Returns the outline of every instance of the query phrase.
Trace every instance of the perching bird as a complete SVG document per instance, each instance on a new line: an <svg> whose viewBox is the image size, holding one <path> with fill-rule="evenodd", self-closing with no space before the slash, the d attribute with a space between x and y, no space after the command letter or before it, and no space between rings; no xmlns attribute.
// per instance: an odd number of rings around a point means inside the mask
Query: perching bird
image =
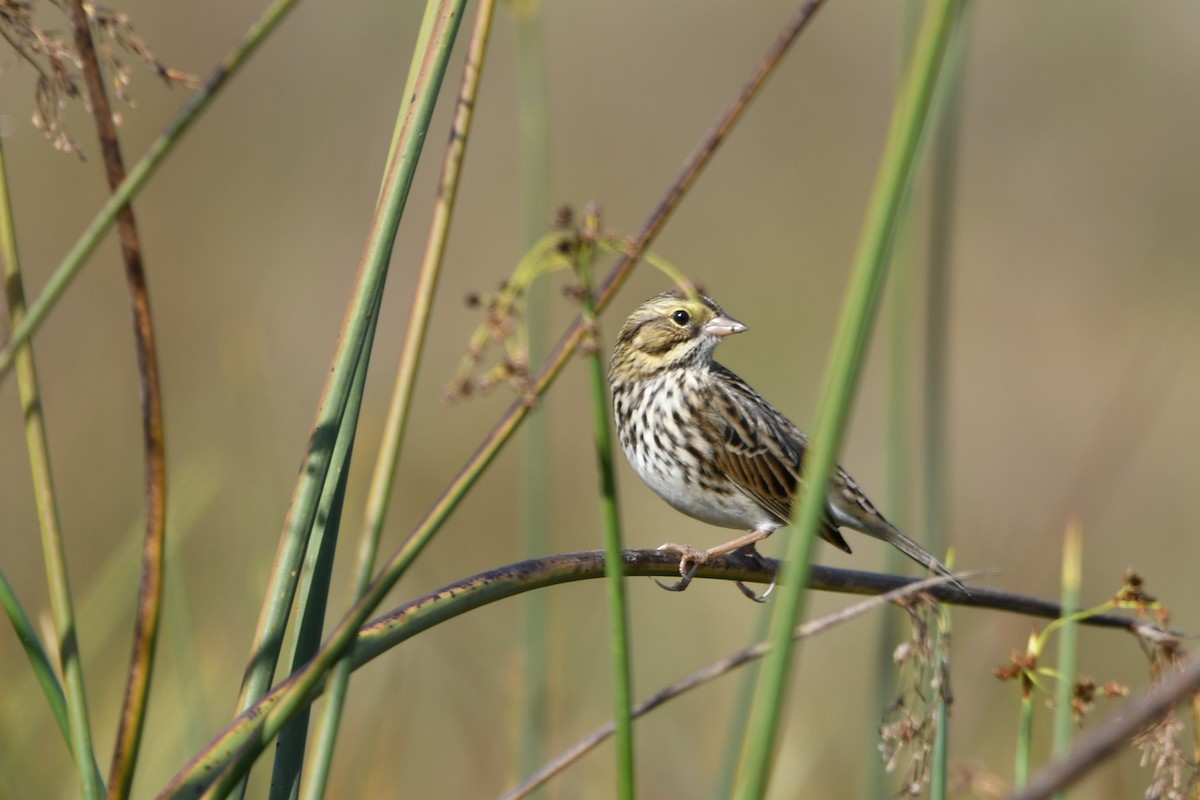
<svg viewBox="0 0 1200 800"><path fill-rule="evenodd" d="M684 590L699 566L714 557L737 551L756 556L755 544L789 522L799 474L810 439L733 372L712 360L713 350L723 337L745 331L748 327L724 313L711 298L672 291L648 299L628 318L619 335L611 358L609 376L619 440L632 467L649 487L675 509L710 524L749 532L706 551L686 545L666 544L659 548L680 554L682 580L668 589ZM887 521L840 465L831 477L819 536L848 553L852 551L838 529L845 526L889 543L934 573L951 574L940 561Z"/></svg>

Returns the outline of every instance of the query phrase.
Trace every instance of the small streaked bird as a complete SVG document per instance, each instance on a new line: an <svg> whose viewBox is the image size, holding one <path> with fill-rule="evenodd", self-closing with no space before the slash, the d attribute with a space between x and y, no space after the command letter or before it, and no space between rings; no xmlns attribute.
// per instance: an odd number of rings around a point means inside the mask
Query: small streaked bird
<svg viewBox="0 0 1200 800"><path fill-rule="evenodd" d="M749 532L704 551L687 545L666 544L658 548L679 554L682 580L667 589L685 590L698 566L715 557L737 551L758 558L754 545L788 523L809 438L738 376L712 359L713 349L726 336L747 331L747 326L727 315L711 298L672 291L647 299L625 322L612 353L609 375L617 433L630 464L645 483L672 507L705 523ZM847 553L850 549L838 528L849 528L887 542L934 573L951 574L943 564L884 518L843 468L837 467L831 479L819 536Z"/></svg>

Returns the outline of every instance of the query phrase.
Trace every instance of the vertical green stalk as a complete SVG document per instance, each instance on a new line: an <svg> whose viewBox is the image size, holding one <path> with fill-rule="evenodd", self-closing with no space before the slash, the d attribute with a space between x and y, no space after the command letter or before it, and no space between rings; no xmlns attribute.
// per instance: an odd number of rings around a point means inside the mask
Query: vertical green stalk
<svg viewBox="0 0 1200 800"><path fill-rule="evenodd" d="M948 459L947 455L949 314L951 269L950 250L953 237L962 96L960 75L964 48L964 35L952 36L946 56L945 75L936 99L938 125L931 166L931 203L926 308L924 418L925 444L925 543L931 552L940 555L946 551L946 498L948 494Z"/></svg>
<svg viewBox="0 0 1200 800"><path fill-rule="evenodd" d="M490 34L495 0L483 0L479 5L468 51L449 141L443 161L439 189L425 251L414 292L412 308L367 499L363 531L360 538L352 595L355 602L365 594L374 572L379 541L389 508L399 459L407 427L412 396L454 210L460 176ZM315 800L325 796L351 671L349 659L341 659L332 671L323 712L315 737L310 776L304 792L307 800ZM434 28L432 15L426 15L413 52L423 52L428 46ZM416 71L411 70L405 97L412 96Z"/></svg>
<svg viewBox="0 0 1200 800"><path fill-rule="evenodd" d="M766 795L782 713L786 705L786 687L793 655L792 631L802 615L813 538L824 511L824 495L840 446L854 387L883 282L898 219L913 174L940 64L959 8L959 0L932 0L927 6L914 54L892 117L888 137L853 264L851 278L830 364L825 378L816 431L808 457L796 512L796 532L789 540L780 596L772 616L771 649L764 663L753 705L750 734L741 761L738 797L758 800Z"/></svg>
<svg viewBox="0 0 1200 800"><path fill-rule="evenodd" d="M948 747L949 704L947 699L950 695L950 666L947 640L950 627L950 608L943 604L938 610L938 626L935 634L933 651L937 660L936 668L939 672L940 689L937 694L936 723L930 782L930 800L946 800L949 788Z"/></svg>
<svg viewBox="0 0 1200 800"><path fill-rule="evenodd" d="M1019 790L1028 783L1032 744L1033 704L1033 693L1034 687L1030 679L1023 673L1019 678L1022 692L1018 724L1018 736L1016 748L1014 771L1014 789Z"/></svg>
<svg viewBox="0 0 1200 800"><path fill-rule="evenodd" d="M607 380L605 367L598 348L591 265L595 245L586 238L598 232L594 214L589 212L584 224L584 240L577 257L577 267L583 286L583 319L590 328L592 340L587 358L592 392L593 422L601 485L601 515L605 538L605 567L610 619L610 644L612 651L615 736L617 763L617 798L631 800L635 796L632 718L632 685L629 652L628 615L623 566L623 553L607 398Z"/></svg>
<svg viewBox="0 0 1200 800"><path fill-rule="evenodd" d="M404 209L457 30L465 0L429 0L425 18L434 20L426 45L414 51L409 84L416 88L403 96L384 183L328 377L319 402L309 447L290 505L250 653L250 657L237 705L239 713L252 706L267 690L275 669L297 582L300 560L304 553L331 462L336 435L344 419L354 375L359 366L374 309L382 293L396 233ZM233 789L228 777L249 767L248 761L239 761L236 768L220 778L221 790Z"/></svg>
<svg viewBox="0 0 1200 800"><path fill-rule="evenodd" d="M72 744L72 735L66 699L50 659L43 648L33 624L21 605L5 575L0 570L0 602L29 661L34 675L47 699L52 713L69 749ZM6 689L14 688L10 684Z"/></svg>
<svg viewBox="0 0 1200 800"><path fill-rule="evenodd" d="M925 344L926 370L925 403L925 527L922 533L932 553L943 554L947 548L946 511L949 492L947 458L948 403L947 378L948 373L950 246L953 238L955 191L960 137L959 133L962 89L961 66L965 47L963 26L959 25L948 44L942 76L934 97L936 130L931 156L931 199ZM939 697L929 800L944 800L948 791L949 706L946 698L952 694L947 685ZM950 610L943 606L940 615L944 624L939 627L937 653L944 652L939 642L950 623ZM941 676L947 683L950 679L948 662Z"/></svg>
<svg viewBox="0 0 1200 800"><path fill-rule="evenodd" d="M508 6L515 22L521 198L525 250L532 248L545 233L551 216L549 161L548 101L540 0L510 0ZM547 593L530 592L523 601L525 605L524 645L521 651L521 682L518 704L520 719L515 765L519 775L530 775L541 765L544 756L549 704L548 666L549 662ZM550 496L549 435L547 414L535 410L527 420L521 443L521 513L522 551L528 559L551 552L549 520ZM543 281L533 281L527 296L526 309L530 364L541 363L548 349L549 334L548 289Z"/></svg>
<svg viewBox="0 0 1200 800"><path fill-rule="evenodd" d="M885 426L886 430L884 507L889 518L903 530L911 526L910 494L913 457L911 436L913 347L912 324L918 239L907 203L899 222L895 264L885 300L885 317L887 321ZM892 701L894 690L894 652L899 640L900 613L894 608L884 608L880 614L875 653L873 713L881 715ZM887 775L884 762L879 756L879 725L872 725L868 730L866 757L870 766L865 797L875 798L887 796ZM910 61L919 21L920 4L915 0L903 3L903 14L899 33L900 47L899 76L905 74ZM894 573L900 569L902 554L893 547L883 548L883 572Z"/></svg>
<svg viewBox="0 0 1200 800"><path fill-rule="evenodd" d="M1073 691L1077 667L1079 626L1075 615L1079 608L1082 573L1082 530L1077 520L1067 526L1063 548L1061 611L1063 620L1059 633L1055 714L1053 730L1052 755L1055 760L1065 757L1070 749L1074 724L1072 710ZM1066 800L1066 791L1055 794L1056 800Z"/></svg>
<svg viewBox="0 0 1200 800"><path fill-rule="evenodd" d="M749 716L756 682L760 672L761 660L755 659L743 668L744 673L740 679L738 691L724 736L725 744L720 769L712 796L714 800L725 800L733 795L734 782L737 775L738 758L749 721ZM769 632L770 614L760 614L750 641L756 644L764 640ZM882 797L883 793L873 796Z"/></svg>
<svg viewBox="0 0 1200 800"><path fill-rule="evenodd" d="M373 315L343 419L334 447L330 468L331 478L326 480L314 529L309 539L296 608L299 620L291 658L291 672L297 671L312 658L320 646L328 601L328 593L342 515L345 494L373 338L379 314L378 304ZM307 706L281 730L277 745L269 796L273 800L298 798L311 709Z"/></svg>
<svg viewBox="0 0 1200 800"><path fill-rule="evenodd" d="M70 734L69 743L80 779L82 796L90 800L103 796L105 789L95 758L74 609L50 460L36 367L31 345L27 342L13 351L37 511L41 533L51 606L57 636L59 666L63 672ZM0 254L3 258L5 293L11 323L15 331L26 321L26 307L4 156L0 147Z"/></svg>

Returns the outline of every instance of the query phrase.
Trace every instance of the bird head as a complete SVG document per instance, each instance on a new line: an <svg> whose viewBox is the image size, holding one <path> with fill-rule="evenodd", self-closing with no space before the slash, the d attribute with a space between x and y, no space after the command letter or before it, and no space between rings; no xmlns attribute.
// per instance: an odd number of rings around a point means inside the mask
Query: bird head
<svg viewBox="0 0 1200 800"><path fill-rule="evenodd" d="M614 349L610 370L613 378L632 377L677 367L705 364L711 361L712 351L723 337L747 330L747 326L729 316L709 297L672 291L652 297L636 309L623 326Z"/></svg>

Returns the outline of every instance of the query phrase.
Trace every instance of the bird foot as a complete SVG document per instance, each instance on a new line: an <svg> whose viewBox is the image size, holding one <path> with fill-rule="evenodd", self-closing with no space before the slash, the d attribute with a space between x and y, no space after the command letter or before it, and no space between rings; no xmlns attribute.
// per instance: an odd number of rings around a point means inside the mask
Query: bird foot
<svg viewBox="0 0 1200 800"><path fill-rule="evenodd" d="M765 603L777 585L777 578L773 574L771 583L763 594L759 595L741 581L737 581L736 585L743 595L757 603ZM765 567L767 563L765 558L758 552L754 544L750 544L736 550L734 554L751 559L761 566Z"/></svg>
<svg viewBox="0 0 1200 800"><path fill-rule="evenodd" d="M698 568L717 555L723 555L731 551L715 548L704 552L690 545L683 545L668 543L659 546L658 550L680 555L679 569L682 579L669 585L655 579L656 583L665 590L676 592L684 591L690 584ZM765 603L776 586L775 578L761 596L741 581L736 581L736 586L743 595L757 603ZM732 551L732 554L749 558L762 566L766 566L766 561L751 543Z"/></svg>
<svg viewBox="0 0 1200 800"><path fill-rule="evenodd" d="M707 562L709 554L690 545L682 545L671 543L666 543L657 548L658 550L680 555L679 569L681 576L681 580L669 585L655 579L656 583L665 590L675 592L680 592L685 590L691 582L696 572L700 566Z"/></svg>

